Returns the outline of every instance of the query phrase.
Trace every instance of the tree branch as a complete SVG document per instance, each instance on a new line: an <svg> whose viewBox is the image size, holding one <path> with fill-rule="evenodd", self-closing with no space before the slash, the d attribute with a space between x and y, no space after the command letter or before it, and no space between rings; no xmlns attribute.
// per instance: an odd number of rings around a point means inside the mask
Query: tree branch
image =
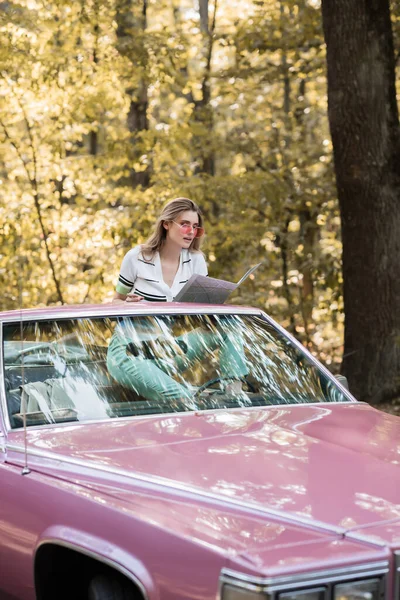
<svg viewBox="0 0 400 600"><path fill-rule="evenodd" d="M32 193L44 242L47 259L50 267L58 298L60 302L64 304L63 298L59 282L55 272L55 268L51 256L50 249L48 243L48 234L43 220L39 197L37 170L37 159L32 129L24 108L18 96L10 85L12 94L16 99L23 116L28 135L32 154L33 171L32 175L29 171L27 162L23 157L17 145L12 138L6 125L0 117L0 122L6 137L10 144L15 150L17 155L23 166L33 191Z"/></svg>

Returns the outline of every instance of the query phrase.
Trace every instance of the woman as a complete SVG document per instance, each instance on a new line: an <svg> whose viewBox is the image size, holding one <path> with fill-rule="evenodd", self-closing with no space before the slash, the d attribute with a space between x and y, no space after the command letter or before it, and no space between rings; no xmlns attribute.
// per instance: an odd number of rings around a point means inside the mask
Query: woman
<svg viewBox="0 0 400 600"><path fill-rule="evenodd" d="M123 260L113 301L139 301L143 299L150 301L172 301L188 280L192 274L207 275L207 266L203 255L200 251L201 238L204 234L203 221L200 209L192 200L185 198L176 198L165 205L156 223L153 233L143 245L135 247L126 254Z"/></svg>
<svg viewBox="0 0 400 600"><path fill-rule="evenodd" d="M228 380L226 388L233 390L229 380L239 378L248 373L240 340L234 340L231 336L212 333L198 329L185 336L176 339L176 349L173 360L165 360L152 354L148 346L161 334L152 330L146 318L136 317L134 327L123 320L117 325L108 349L107 362L109 373L119 383L147 399L167 401L178 399L189 401L193 394L192 388L183 384L179 374L190 368L193 363L206 357L211 350L220 347L220 375ZM116 290L114 301L136 302L144 299L148 301L172 301L193 273L207 276L207 266L203 255L200 251L200 244L204 231L201 211L193 201L186 198L176 198L165 205L157 221L153 232L145 244L133 248L124 257ZM235 382L235 392L240 392L240 382Z"/></svg>

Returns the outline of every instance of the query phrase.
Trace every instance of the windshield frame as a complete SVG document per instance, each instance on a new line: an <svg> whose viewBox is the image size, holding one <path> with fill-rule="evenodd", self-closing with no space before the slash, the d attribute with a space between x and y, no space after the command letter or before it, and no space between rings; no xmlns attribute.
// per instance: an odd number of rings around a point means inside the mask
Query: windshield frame
<svg viewBox="0 0 400 600"><path fill-rule="evenodd" d="M140 303L133 311L131 307L123 307L119 304L110 305L104 311L104 305L97 306L73 308L69 307L48 310L26 311L21 312L18 316L14 313L1 317L0 340L0 361L1 365L0 386L1 426L5 436L13 432L21 432L23 426L16 428L11 426L7 404L4 373L4 348L3 339L4 325L19 325L23 323L28 323L53 320L58 321L86 318L107 318L142 317L181 315L243 315L251 317L258 317L265 321L281 335L290 341L297 350L305 355L312 365L322 372L340 391L349 403L358 403L357 399L353 397L349 390L343 386L321 362L291 334L261 309L231 305L192 305L171 303L168 307L165 303L151 306ZM79 426L106 422L114 419L99 418L82 421L72 421L49 423L37 425L31 425L26 429L31 430L67 426ZM268 405L260 407L249 407L217 409L213 408L202 410L203 413L214 412L218 410L249 410L274 408L278 405ZM144 415L134 415L118 417L118 420L159 417L160 413ZM185 413L173 411L162 413L162 417L191 414L191 410ZM289 403L284 406L301 406L304 404ZM307 405L325 404L321 402L314 402ZM335 403L326 403L331 405Z"/></svg>

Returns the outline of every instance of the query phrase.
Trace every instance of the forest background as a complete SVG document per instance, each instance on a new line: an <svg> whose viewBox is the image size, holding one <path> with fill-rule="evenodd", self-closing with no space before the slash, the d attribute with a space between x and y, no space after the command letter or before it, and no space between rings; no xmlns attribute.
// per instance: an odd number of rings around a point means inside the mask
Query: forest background
<svg viewBox="0 0 400 600"><path fill-rule="evenodd" d="M203 247L211 276L237 281L250 265L262 261L262 267L238 291L232 302L261 307L292 332L334 372L339 371L343 350L343 309L340 222L327 109L326 47L324 41L320 0L59 0L51 4L35 0L0 2L0 284L0 309L64 303L102 302L111 300L121 260L128 249L145 240L162 204L176 196L187 196L202 205L208 234ZM394 2L391 15L395 34L400 23L400 7ZM396 56L400 56L400 38L395 35Z"/></svg>

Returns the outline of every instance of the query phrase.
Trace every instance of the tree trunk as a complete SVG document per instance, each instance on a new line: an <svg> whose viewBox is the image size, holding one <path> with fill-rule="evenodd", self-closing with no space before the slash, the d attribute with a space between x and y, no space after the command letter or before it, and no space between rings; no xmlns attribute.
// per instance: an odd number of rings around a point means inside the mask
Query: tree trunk
<svg viewBox="0 0 400 600"><path fill-rule="evenodd" d="M195 101L194 118L203 124L206 134L196 141L195 145L200 146L201 150L201 155L198 160L199 165L195 172L199 173L204 173L213 176L215 175L215 154L211 146L214 126L213 119L213 109L210 103L211 99L211 67L216 21L217 4L218 0L214 0L214 7L211 28L209 25L209 0L199 0L200 28L204 37L204 44L203 53L205 60L205 65L201 87L201 99ZM215 208L218 214L217 206Z"/></svg>
<svg viewBox="0 0 400 600"><path fill-rule="evenodd" d="M313 211L308 206L303 206L299 212L300 228L300 241L303 246L303 254L299 261L299 270L302 275L302 284L300 290L300 299L301 311L305 333L305 339L308 346L311 344L311 329L314 301L314 262L315 242L317 234L317 227Z"/></svg>
<svg viewBox="0 0 400 600"><path fill-rule="evenodd" d="M349 380L350 388L358 399L376 403L400 394L400 174L399 127L395 85L395 66L389 4L389 0L322 0L324 34L327 46L329 119L333 144L337 185L342 225L345 327L345 343L342 370Z"/></svg>
<svg viewBox="0 0 400 600"><path fill-rule="evenodd" d="M135 162L141 152L137 147L138 141L141 133L148 130L149 126L147 115L148 107L148 86L144 76L147 65L147 50L139 41L143 36L147 26L147 0L142 0L140 15L136 14L139 5L133 0L118 0L116 13L117 29L117 48L121 55L126 56L131 62L134 69L140 69L143 75L135 89L128 85L126 92L130 100L127 122L128 129L131 134L132 150L131 162ZM149 166L140 172L130 168L130 182L133 187L141 186L146 189L150 183L151 167Z"/></svg>

